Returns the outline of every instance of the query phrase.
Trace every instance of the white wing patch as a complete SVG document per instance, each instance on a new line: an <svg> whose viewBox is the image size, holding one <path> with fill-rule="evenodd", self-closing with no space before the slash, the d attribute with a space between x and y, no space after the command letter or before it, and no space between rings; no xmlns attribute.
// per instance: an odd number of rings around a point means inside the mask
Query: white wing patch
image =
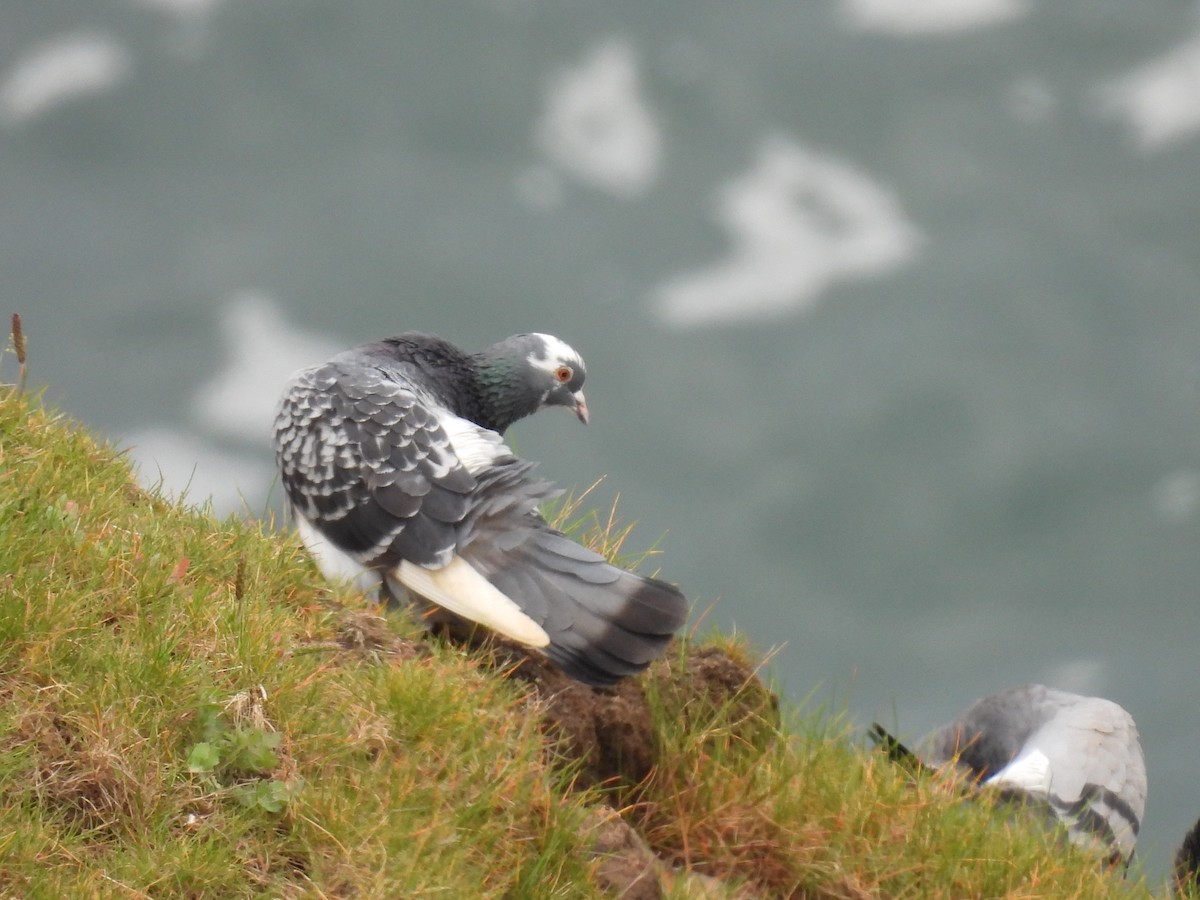
<svg viewBox="0 0 1200 900"><path fill-rule="evenodd" d="M990 784L1000 784L1015 787L1035 795L1047 795L1050 791L1053 775L1051 761L1044 753L1035 747L1027 747L1006 766L986 781Z"/></svg>
<svg viewBox="0 0 1200 900"><path fill-rule="evenodd" d="M456 555L452 557L449 564L439 569L429 569L404 560L393 571L394 576L406 587L430 601L460 616L483 625L522 644L538 648L548 646L551 640L545 630L525 614L515 602L492 585L464 559Z"/></svg>
<svg viewBox="0 0 1200 900"><path fill-rule="evenodd" d="M444 413L439 418L439 422L449 438L453 450L459 461L472 475L477 474L490 466L496 459L513 455L511 450L497 433L479 426L465 419Z"/></svg>

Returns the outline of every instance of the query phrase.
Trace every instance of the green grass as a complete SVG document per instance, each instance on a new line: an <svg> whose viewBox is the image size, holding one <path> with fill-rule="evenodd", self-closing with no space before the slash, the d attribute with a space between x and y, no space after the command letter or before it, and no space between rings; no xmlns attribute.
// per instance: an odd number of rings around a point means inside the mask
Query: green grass
<svg viewBox="0 0 1200 900"><path fill-rule="evenodd" d="M122 455L27 399L0 388L0 880L0 897L429 897L566 898L603 896L591 847L599 809L615 806L675 872L664 877L668 897L695 897L698 883L686 873L712 876L715 897L1150 897L1147 886L1102 872L1094 859L926 777L917 783L849 737L836 714L782 709L748 672L758 663L747 647L720 636L684 641L640 680L652 715L656 766L643 783L575 790L576 767L537 716L542 702L525 682L496 671L485 654L427 640L404 613L378 620L361 599L326 585L294 539L256 521L217 518L139 489ZM616 553L628 535L612 520L594 519L588 541ZM709 657L724 666L725 684L699 677Z"/></svg>

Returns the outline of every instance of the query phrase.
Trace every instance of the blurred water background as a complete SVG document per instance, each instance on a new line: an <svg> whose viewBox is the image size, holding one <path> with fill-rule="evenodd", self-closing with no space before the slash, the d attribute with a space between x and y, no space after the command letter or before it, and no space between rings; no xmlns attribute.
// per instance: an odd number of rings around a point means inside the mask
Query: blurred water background
<svg viewBox="0 0 1200 900"><path fill-rule="evenodd" d="M549 412L516 426L514 444L562 485L584 486L607 474L598 505L619 494L637 546L661 540L663 574L683 585L708 622L776 650L770 672L790 698L844 706L859 725L875 717L915 737L988 691L1032 680L1113 698L1134 713L1148 754L1150 795L1140 854L1158 876L1187 825L1199 816L1200 660L1200 5L1169 0L833 0L669 3L520 0L0 0L0 307L24 314L35 381L54 404L130 449L148 480L258 516L279 508L268 441L272 408L286 374L352 343L407 329L432 330L473 349L523 329L554 332L584 352L593 425Z"/></svg>

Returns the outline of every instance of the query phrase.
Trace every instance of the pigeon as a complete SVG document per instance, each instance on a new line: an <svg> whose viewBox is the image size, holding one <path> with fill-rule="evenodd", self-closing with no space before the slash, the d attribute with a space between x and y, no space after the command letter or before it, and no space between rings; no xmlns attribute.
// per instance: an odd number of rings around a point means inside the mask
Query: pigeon
<svg viewBox="0 0 1200 900"><path fill-rule="evenodd" d="M544 654L568 676L601 687L643 670L659 656L687 617L687 602L677 586L619 568L550 526L538 512L539 503L560 493L548 482L531 475L535 464L516 456L502 437L511 424L545 407L565 407L586 425L589 413L582 387L587 373L581 356L561 339L541 333L516 334L478 353L467 353L435 335L409 332L347 349L325 363L295 372L284 391L275 420L274 446L282 483L301 538L327 578L352 577L394 605L404 600L457 622L475 623Z"/></svg>
<svg viewBox="0 0 1200 900"><path fill-rule="evenodd" d="M952 763L984 784L999 788L1001 796L1044 808L1053 821L1061 823L1074 843L1096 847L1107 853L1111 863L1127 863L1132 858L1145 807L1147 783L1144 757L1135 723L1127 711L1113 701L1075 694L1036 684L1027 684L983 697L925 739L916 755L875 723L870 734L889 757L913 768L940 768Z"/></svg>

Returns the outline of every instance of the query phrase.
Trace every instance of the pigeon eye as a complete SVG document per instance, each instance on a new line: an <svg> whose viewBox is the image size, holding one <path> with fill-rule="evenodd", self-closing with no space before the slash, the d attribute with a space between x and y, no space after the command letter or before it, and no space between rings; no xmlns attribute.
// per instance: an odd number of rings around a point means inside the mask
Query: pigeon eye
<svg viewBox="0 0 1200 900"><path fill-rule="evenodd" d="M568 366L563 365L557 368L554 372L555 379L560 383L568 383L573 378L573 370Z"/></svg>

